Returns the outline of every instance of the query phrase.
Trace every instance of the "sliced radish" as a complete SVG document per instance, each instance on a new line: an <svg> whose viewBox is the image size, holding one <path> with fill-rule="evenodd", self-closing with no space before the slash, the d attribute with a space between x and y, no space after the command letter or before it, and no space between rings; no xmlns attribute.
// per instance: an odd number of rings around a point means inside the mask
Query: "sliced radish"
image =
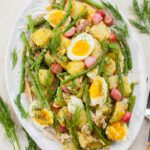
<svg viewBox="0 0 150 150"><path fill-rule="evenodd" d="M73 27L65 33L64 34L65 37L72 37L75 33L76 29L73 25Z"/></svg>
<svg viewBox="0 0 150 150"><path fill-rule="evenodd" d="M57 74L62 72L63 70L60 64L52 64L51 67L52 73Z"/></svg>
<svg viewBox="0 0 150 150"><path fill-rule="evenodd" d="M131 113L130 112L126 112L126 113L122 119L122 121L126 123L130 121L131 117Z"/></svg>
<svg viewBox="0 0 150 150"><path fill-rule="evenodd" d="M60 124L59 125L59 129L62 133L67 132L67 128L63 126Z"/></svg>
<svg viewBox="0 0 150 150"><path fill-rule="evenodd" d="M63 92L68 93L70 93L68 89L64 84L61 88Z"/></svg>
<svg viewBox="0 0 150 150"><path fill-rule="evenodd" d="M120 101L122 98L121 92L120 91L116 89L112 89L110 94L113 99L117 101Z"/></svg>
<svg viewBox="0 0 150 150"><path fill-rule="evenodd" d="M100 23L102 20L103 19L100 14L96 13L92 16L92 21L94 25L95 23L95 25Z"/></svg>
<svg viewBox="0 0 150 150"><path fill-rule="evenodd" d="M109 41L112 42L117 42L117 37L114 32L111 32L109 36Z"/></svg>
<svg viewBox="0 0 150 150"><path fill-rule="evenodd" d="M101 15L102 19L103 18L107 15L106 14L103 10L98 10L97 13Z"/></svg>
<svg viewBox="0 0 150 150"><path fill-rule="evenodd" d="M89 68L96 62L96 58L92 56L90 56L85 59L85 64L87 68Z"/></svg>
<svg viewBox="0 0 150 150"><path fill-rule="evenodd" d="M114 25L113 24L113 17L112 16L107 14L104 19L104 23L108 26Z"/></svg>

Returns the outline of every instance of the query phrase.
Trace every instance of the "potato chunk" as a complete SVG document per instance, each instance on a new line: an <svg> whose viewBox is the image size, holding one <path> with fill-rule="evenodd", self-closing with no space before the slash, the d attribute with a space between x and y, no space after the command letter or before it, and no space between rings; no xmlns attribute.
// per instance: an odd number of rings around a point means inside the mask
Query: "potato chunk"
<svg viewBox="0 0 150 150"><path fill-rule="evenodd" d="M96 25L93 25L90 30L89 32L97 39L100 41L103 41L104 39L108 39L110 32L108 27L102 22Z"/></svg>
<svg viewBox="0 0 150 150"><path fill-rule="evenodd" d="M103 53L100 43L99 44L98 40L95 39L95 45L94 49L91 54L91 56L94 56L95 58L99 58L98 57L103 55Z"/></svg>
<svg viewBox="0 0 150 150"><path fill-rule="evenodd" d="M116 70L116 64L113 59L109 58L108 59L106 63L105 70L107 75L109 76L113 75Z"/></svg>
<svg viewBox="0 0 150 150"><path fill-rule="evenodd" d="M96 13L96 9L95 9L89 5L87 4L85 4L87 9L87 13L88 11L86 18L87 20L91 21L92 16Z"/></svg>
<svg viewBox="0 0 150 150"><path fill-rule="evenodd" d="M125 76L124 75L123 80L125 91L125 96L128 97L131 92L132 91L129 83L128 82L128 78L129 77Z"/></svg>
<svg viewBox="0 0 150 150"><path fill-rule="evenodd" d="M84 62L80 61L71 61L73 62L69 62L67 66L67 71L72 75L80 72L84 70L85 69L85 65Z"/></svg>
<svg viewBox="0 0 150 150"><path fill-rule="evenodd" d="M71 17L74 19L80 15L82 13L86 11L87 11L86 6L86 4L78 1L73 0L75 1L72 2L72 6Z"/></svg>
<svg viewBox="0 0 150 150"><path fill-rule="evenodd" d="M125 114L125 109L126 107L124 103L120 101L118 102L116 102L114 111L112 116L110 120L110 123L116 122L121 120L122 118Z"/></svg>
<svg viewBox="0 0 150 150"><path fill-rule="evenodd" d="M43 28L41 28L37 30L32 34L31 39L35 44L41 48L44 48L48 43L51 37L51 30L50 30Z"/></svg>
<svg viewBox="0 0 150 150"><path fill-rule="evenodd" d="M74 143L71 141L65 141L63 144L62 150L77 150L75 143Z"/></svg>

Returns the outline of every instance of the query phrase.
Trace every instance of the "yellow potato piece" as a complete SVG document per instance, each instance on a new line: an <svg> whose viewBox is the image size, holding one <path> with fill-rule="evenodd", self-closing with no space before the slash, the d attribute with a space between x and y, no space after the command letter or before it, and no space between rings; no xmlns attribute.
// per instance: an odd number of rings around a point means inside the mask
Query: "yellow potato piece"
<svg viewBox="0 0 150 150"><path fill-rule="evenodd" d="M39 79L41 84L44 85L45 85L45 83L47 76L48 70L44 69L40 69L39 72Z"/></svg>
<svg viewBox="0 0 150 150"><path fill-rule="evenodd" d="M110 120L110 123L116 122L121 120L122 118L125 114L125 108L126 108L124 103L120 101L118 102L116 102L114 111Z"/></svg>
<svg viewBox="0 0 150 150"><path fill-rule="evenodd" d="M51 37L51 30L43 28L41 28L37 30L31 35L31 39L35 44L41 48L44 48L48 43Z"/></svg>
<svg viewBox="0 0 150 150"><path fill-rule="evenodd" d="M86 18L87 20L91 21L92 16L96 13L96 9L95 9L89 5L87 4L85 4L87 9L87 13L88 11Z"/></svg>
<svg viewBox="0 0 150 150"><path fill-rule="evenodd" d="M81 2L77 1L74 0L72 3L72 7L71 16L73 19L77 18L80 14L86 11L87 11L86 4Z"/></svg>
<svg viewBox="0 0 150 150"><path fill-rule="evenodd" d="M96 25L93 25L90 30L89 32L97 39L100 41L103 41L104 39L108 39L110 32L108 27L102 22Z"/></svg>
<svg viewBox="0 0 150 150"><path fill-rule="evenodd" d="M129 77L125 76L124 75L123 80L125 91L125 96L128 97L132 91L129 83L128 82L128 78Z"/></svg>
<svg viewBox="0 0 150 150"><path fill-rule="evenodd" d="M63 143L62 150L77 150L75 143L73 143L73 142L68 140L67 142L67 140Z"/></svg>
<svg viewBox="0 0 150 150"><path fill-rule="evenodd" d="M98 40L95 39L95 46L91 54L91 56L95 56L93 57L97 58L103 55L104 51L103 53L100 43L99 44Z"/></svg>
<svg viewBox="0 0 150 150"><path fill-rule="evenodd" d="M105 70L107 75L110 76L114 74L116 70L116 64L114 60L109 58L108 59L107 63L106 61Z"/></svg>
<svg viewBox="0 0 150 150"><path fill-rule="evenodd" d="M80 61L71 61L73 62L69 62L67 66L67 71L72 75L80 72L84 70L85 69L85 65L84 62Z"/></svg>
<svg viewBox="0 0 150 150"><path fill-rule="evenodd" d="M109 125L108 126L106 130L106 134L108 138L114 141L119 141L124 139L127 133L125 124L121 122L116 122L114 123L113 123Z"/></svg>

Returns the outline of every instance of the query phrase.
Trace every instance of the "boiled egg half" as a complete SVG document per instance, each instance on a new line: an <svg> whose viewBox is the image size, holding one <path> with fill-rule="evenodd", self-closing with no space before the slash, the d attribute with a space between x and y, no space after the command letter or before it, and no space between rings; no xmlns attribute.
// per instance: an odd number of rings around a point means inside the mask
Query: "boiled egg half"
<svg viewBox="0 0 150 150"><path fill-rule="evenodd" d="M106 134L109 139L113 141L119 141L124 140L125 136L126 138L127 132L127 128L126 124L123 124L125 123L118 121L120 122L116 122L111 124L107 126L106 130Z"/></svg>
<svg viewBox="0 0 150 150"><path fill-rule="evenodd" d="M75 96L71 96L70 102L69 102L67 107L69 112L72 114L74 114L77 108L80 109L82 109L84 107L83 104L82 100Z"/></svg>
<svg viewBox="0 0 150 150"><path fill-rule="evenodd" d="M85 33L80 33L82 34L77 35L71 42L67 50L67 55L69 59L74 60L82 60L86 58L90 55L93 50L95 46L95 41L93 37L89 34Z"/></svg>
<svg viewBox="0 0 150 150"><path fill-rule="evenodd" d="M107 94L108 88L107 84L104 78L98 76L96 77L95 77L91 85L89 90L91 102L91 106L95 106L98 105L102 106L105 102L107 98Z"/></svg>
<svg viewBox="0 0 150 150"><path fill-rule="evenodd" d="M56 9L51 11L44 17L48 22L49 22L52 27L56 27L62 20L64 17L66 13L65 11ZM71 19L70 16L67 21L65 21L67 22L62 25L63 27L68 25L70 23Z"/></svg>
<svg viewBox="0 0 150 150"><path fill-rule="evenodd" d="M35 101L36 102L33 102L31 103L29 112L31 117L33 120L35 125L40 129L42 129L46 127L52 126L52 125L54 121L54 117L52 111L51 111L46 108L42 108L40 103Z"/></svg>

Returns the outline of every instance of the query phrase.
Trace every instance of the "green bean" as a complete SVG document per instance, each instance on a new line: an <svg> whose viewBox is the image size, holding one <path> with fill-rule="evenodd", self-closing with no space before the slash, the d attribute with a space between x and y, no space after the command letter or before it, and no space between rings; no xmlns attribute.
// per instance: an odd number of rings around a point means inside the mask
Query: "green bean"
<svg viewBox="0 0 150 150"><path fill-rule="evenodd" d="M21 68L21 78L20 82L19 93L23 93L25 88L25 69L26 55L26 49L24 49L22 53L22 57Z"/></svg>
<svg viewBox="0 0 150 150"><path fill-rule="evenodd" d="M56 105L60 106L64 106L65 104L65 102L62 95L62 91L60 87L58 87L56 95L55 101L54 101Z"/></svg>
<svg viewBox="0 0 150 150"><path fill-rule="evenodd" d="M47 21L44 19L45 18L41 16L37 18L34 20L34 26L37 27L45 23Z"/></svg>
<svg viewBox="0 0 150 150"><path fill-rule="evenodd" d="M90 112L90 99L88 90L88 86L86 82L85 87L84 93L85 97L85 102L86 110L86 114L89 125L91 131L93 131L93 127L94 123L92 120L92 118Z"/></svg>
<svg viewBox="0 0 150 150"><path fill-rule="evenodd" d="M105 56L103 56L99 65L98 74L101 75L104 71L105 60Z"/></svg>
<svg viewBox="0 0 150 150"><path fill-rule="evenodd" d="M28 51L30 56L32 56L32 53L30 45L28 41L24 32L22 30L20 37L21 35L21 38L23 42L24 46Z"/></svg>
<svg viewBox="0 0 150 150"><path fill-rule="evenodd" d="M123 44L122 41L119 41L119 43L121 47L122 52L124 57L124 73L127 74L129 70L128 69L128 59L126 51L126 49Z"/></svg>
<svg viewBox="0 0 150 150"><path fill-rule="evenodd" d="M96 135L107 145L111 145L112 142L109 140L105 138L105 137L100 130L95 124L93 127L95 129L93 130Z"/></svg>
<svg viewBox="0 0 150 150"><path fill-rule="evenodd" d="M86 80L84 80L82 86L79 91L77 95L77 97L81 98L83 95L86 83Z"/></svg>
<svg viewBox="0 0 150 150"><path fill-rule="evenodd" d="M30 33L33 33L35 31L34 26L34 21L31 15L30 15L26 17L28 18L28 20Z"/></svg>
<svg viewBox="0 0 150 150"><path fill-rule="evenodd" d="M130 98L129 105L129 109L128 107L129 112L132 112L136 101L136 96L132 95Z"/></svg>
<svg viewBox="0 0 150 150"><path fill-rule="evenodd" d="M104 7L103 4L99 4L99 3L93 0L82 0L85 2L91 5L92 6L97 7L95 8L102 9Z"/></svg>
<svg viewBox="0 0 150 150"><path fill-rule="evenodd" d="M98 64L99 66L100 60L101 57L99 57L96 63L90 68L86 70L80 72L74 75L73 75L65 80L61 82L61 85L65 84L83 75L84 75L92 70L97 67Z"/></svg>
<svg viewBox="0 0 150 150"><path fill-rule="evenodd" d="M132 68L132 62L131 53L128 43L127 45L127 41L124 40L123 43L126 48L126 51L128 59L128 67L130 71Z"/></svg>
<svg viewBox="0 0 150 150"><path fill-rule="evenodd" d="M121 92L123 97L124 95L125 97L125 90L123 81L121 69L119 59L119 52L117 48L116 53L116 64L117 70L119 81Z"/></svg>
<svg viewBox="0 0 150 150"><path fill-rule="evenodd" d="M76 22L87 15L87 11L84 12L80 14L79 15L79 16L74 19L63 31L64 34L66 32L73 27L76 23Z"/></svg>

